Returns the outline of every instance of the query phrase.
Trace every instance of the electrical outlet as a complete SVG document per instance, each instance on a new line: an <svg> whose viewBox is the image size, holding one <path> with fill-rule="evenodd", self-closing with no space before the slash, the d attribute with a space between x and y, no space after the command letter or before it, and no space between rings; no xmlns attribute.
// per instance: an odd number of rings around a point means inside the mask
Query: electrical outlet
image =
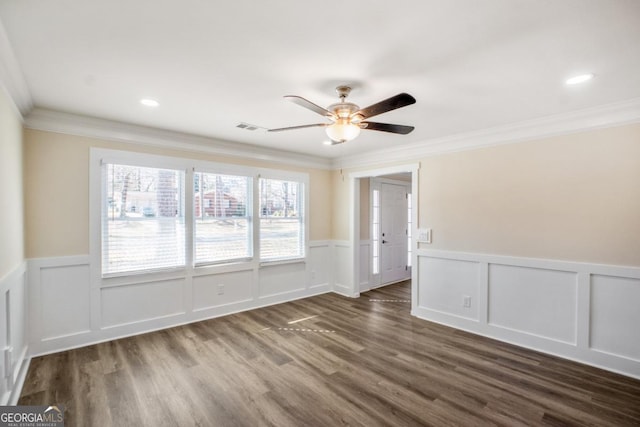
<svg viewBox="0 0 640 427"><path fill-rule="evenodd" d="M470 308L471 306L471 297L467 295L464 295L463 298L463 307L466 308Z"/></svg>
<svg viewBox="0 0 640 427"><path fill-rule="evenodd" d="M218 295L223 295L225 291L225 285L223 284L218 284Z"/></svg>

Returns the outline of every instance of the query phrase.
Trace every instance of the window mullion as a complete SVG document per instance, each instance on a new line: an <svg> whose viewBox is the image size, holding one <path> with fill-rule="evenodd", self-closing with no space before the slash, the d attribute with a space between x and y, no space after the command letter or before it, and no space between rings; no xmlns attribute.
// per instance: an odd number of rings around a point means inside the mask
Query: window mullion
<svg viewBox="0 0 640 427"><path fill-rule="evenodd" d="M260 186L260 175L254 175L252 181L252 206L253 212L252 216L253 220L252 222L253 250L252 254L255 262L259 264L261 247L260 243L261 235L260 225L261 223L262 213L260 210L260 199L261 195Z"/></svg>
<svg viewBox="0 0 640 427"><path fill-rule="evenodd" d="M183 193L185 198L184 202L185 216L185 258L186 266L190 269L192 269L194 265L194 248L195 224L194 201L194 180L195 173L193 169L187 169L185 174L184 191Z"/></svg>

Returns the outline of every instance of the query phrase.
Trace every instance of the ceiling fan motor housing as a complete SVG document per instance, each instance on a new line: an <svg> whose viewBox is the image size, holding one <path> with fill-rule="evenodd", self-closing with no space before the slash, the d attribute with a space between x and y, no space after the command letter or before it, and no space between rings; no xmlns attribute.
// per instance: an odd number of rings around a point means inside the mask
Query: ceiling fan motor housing
<svg viewBox="0 0 640 427"><path fill-rule="evenodd" d="M355 113L360 110L359 106L355 104L347 102L339 102L341 103L336 103L329 106L328 110L334 114L336 118L349 118Z"/></svg>

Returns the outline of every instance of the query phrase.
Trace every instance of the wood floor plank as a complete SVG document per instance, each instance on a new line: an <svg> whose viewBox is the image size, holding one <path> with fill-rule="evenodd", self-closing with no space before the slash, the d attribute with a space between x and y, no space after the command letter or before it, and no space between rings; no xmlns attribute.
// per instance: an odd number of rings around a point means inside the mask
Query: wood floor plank
<svg viewBox="0 0 640 427"><path fill-rule="evenodd" d="M146 425L173 426L485 426L573 425L578 426L640 426L640 381L412 317L410 313L410 283L406 282L372 290L355 299L327 294L32 359L19 403L31 405L65 404L67 426L129 426Z"/></svg>

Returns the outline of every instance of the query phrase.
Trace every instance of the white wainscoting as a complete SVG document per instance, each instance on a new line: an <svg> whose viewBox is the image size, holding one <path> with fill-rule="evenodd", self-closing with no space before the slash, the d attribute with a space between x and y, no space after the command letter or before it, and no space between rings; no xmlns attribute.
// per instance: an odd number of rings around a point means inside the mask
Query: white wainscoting
<svg viewBox="0 0 640 427"><path fill-rule="evenodd" d="M133 284L107 287L101 289L101 306L102 328L109 328L169 317L177 317L186 313L183 291L187 278L180 278Z"/></svg>
<svg viewBox="0 0 640 427"><path fill-rule="evenodd" d="M217 308L240 302L249 302L254 298L252 287L254 273L253 269L243 270L225 273L201 275L193 278L193 311L213 311Z"/></svg>
<svg viewBox="0 0 640 427"><path fill-rule="evenodd" d="M359 264L360 274L359 273L360 278L359 289L361 293L370 290L372 285L370 280L371 276L371 240L360 240L360 260Z"/></svg>
<svg viewBox="0 0 640 427"><path fill-rule="evenodd" d="M333 258L333 244L329 241L312 241L309 245L309 251L307 259L307 281L312 289L332 288L333 278L332 274Z"/></svg>
<svg viewBox="0 0 640 427"><path fill-rule="evenodd" d="M640 268L525 258L419 249L417 255L418 281L417 288L417 305L412 314L424 319L603 368L640 379L640 336L637 329L640 324L640 310L637 306L640 299ZM465 307L465 300L471 303Z"/></svg>
<svg viewBox="0 0 640 427"><path fill-rule="evenodd" d="M306 282L306 272L305 263L291 263L289 264L279 264L271 265L267 264L260 267L259 282L259 287L260 291L259 296L262 300L271 297L285 295L303 290L309 285Z"/></svg>
<svg viewBox="0 0 640 427"><path fill-rule="evenodd" d="M256 262L148 275L134 275L91 283L91 260L89 256L81 256L35 259L28 261L29 292L30 355L38 355L55 352L103 341L137 334L319 294L331 291L332 251L330 241L311 241L306 259L299 262L260 265ZM20 302L20 294L11 295L12 304ZM17 348L15 339L12 345Z"/></svg>
<svg viewBox="0 0 640 427"><path fill-rule="evenodd" d="M351 281L351 272L354 267L352 257L351 245L349 241L334 241L332 246L333 258L333 262L332 266L334 275L333 280L333 291L344 296L353 297L354 295L353 287Z"/></svg>
<svg viewBox="0 0 640 427"><path fill-rule="evenodd" d="M0 310L0 348L3 352L0 356L0 371L2 375L0 382L0 405L15 405L19 397L29 364L28 349L26 291L26 262L19 265L12 271L0 280Z"/></svg>

